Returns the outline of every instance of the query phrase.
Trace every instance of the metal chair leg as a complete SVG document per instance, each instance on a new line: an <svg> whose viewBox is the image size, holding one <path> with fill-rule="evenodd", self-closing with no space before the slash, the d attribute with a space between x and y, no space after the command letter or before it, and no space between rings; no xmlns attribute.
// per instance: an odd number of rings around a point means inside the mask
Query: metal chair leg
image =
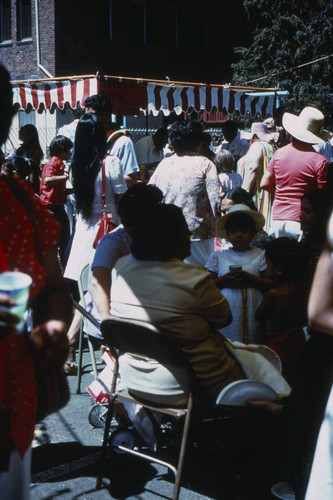
<svg viewBox="0 0 333 500"><path fill-rule="evenodd" d="M77 383L76 394L80 394L81 392L81 388L82 368L83 346L83 318L81 318L80 332L79 336L78 357L77 379Z"/></svg>
<svg viewBox="0 0 333 500"><path fill-rule="evenodd" d="M183 435L179 457L177 468L177 472L175 477L174 492L173 500L178 500L180 489L180 485L186 449L190 426L191 417L193 405L193 396L190 394L189 399L188 406L184 424Z"/></svg>
<svg viewBox="0 0 333 500"><path fill-rule="evenodd" d="M108 440L110 429L111 423L113 416L113 405L116 395L110 399L107 413L105 426L104 431L103 440L99 464L99 471L97 475L96 482L96 489L100 489L102 480L102 472L105 462L107 454L107 450Z"/></svg>
<svg viewBox="0 0 333 500"><path fill-rule="evenodd" d="M96 378L98 377L98 373L97 368L95 354L93 345L89 337L89 336L87 337L89 350L90 352L91 362L94 374L95 379Z"/></svg>

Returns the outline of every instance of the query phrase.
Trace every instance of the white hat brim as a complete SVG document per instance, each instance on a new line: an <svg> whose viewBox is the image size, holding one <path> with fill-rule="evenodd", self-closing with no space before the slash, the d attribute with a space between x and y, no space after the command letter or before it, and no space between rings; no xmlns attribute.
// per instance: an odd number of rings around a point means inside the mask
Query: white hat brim
<svg viewBox="0 0 333 500"><path fill-rule="evenodd" d="M313 144L324 143L325 141L305 128L304 125L303 120L297 116L287 112L285 112L282 118L282 125L291 136L301 141L309 144Z"/></svg>
<svg viewBox="0 0 333 500"><path fill-rule="evenodd" d="M249 209L244 210L240 209L229 212L225 215L219 218L216 222L215 229L215 233L217 237L222 238L226 238L227 236L225 227L227 221L232 215L237 213L242 212L249 215L255 222L256 227L256 231L258 231L264 227L265 223L265 217L259 212ZM240 205L234 205L234 207L240 207Z"/></svg>
<svg viewBox="0 0 333 500"><path fill-rule="evenodd" d="M246 140L250 140L252 139L255 134L259 139L267 141L273 140L274 138L273 134L269 134L253 132L242 132L242 138L245 138Z"/></svg>

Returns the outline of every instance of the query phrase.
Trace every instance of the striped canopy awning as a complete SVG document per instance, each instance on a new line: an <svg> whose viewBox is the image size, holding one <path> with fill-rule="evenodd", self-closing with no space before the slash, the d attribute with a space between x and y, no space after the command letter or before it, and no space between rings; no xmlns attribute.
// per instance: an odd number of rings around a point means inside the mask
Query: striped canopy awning
<svg viewBox="0 0 333 500"><path fill-rule="evenodd" d="M64 109L66 103L74 109L82 105L86 98L99 92L99 81L95 78L88 78L84 79L72 79L56 81L16 82L12 82L13 96L13 104L19 107L20 110L33 109L40 112L44 109L50 110L56 107L60 109Z"/></svg>
<svg viewBox="0 0 333 500"><path fill-rule="evenodd" d="M231 115L237 111L243 116L248 113L253 117L259 114L262 118L273 113L274 96L251 96L251 94L233 89L227 86L219 86L207 85L203 86L185 85L163 85L152 82L147 84L147 91L148 99L147 110L156 115L161 111L167 115L174 110L178 115L182 112L188 112L191 108L198 112L202 111L211 112L219 112Z"/></svg>
<svg viewBox="0 0 333 500"><path fill-rule="evenodd" d="M166 116L173 111L179 114L193 110L197 112L204 111L208 113L219 112L230 116L237 111L242 116L249 114L253 117L259 114L263 118L273 114L274 100L274 95L251 95L251 91L266 90L274 90L243 87L234 87L227 85L212 85L195 83L155 81L123 77L101 76L89 76L82 77L72 77L27 81L18 81L12 82L14 104L21 110L33 109L41 112L44 108L53 111L56 107L63 110L66 104L74 109L83 105L86 98L103 91L111 103L113 114L134 115L139 114L140 110L151 112L155 115L162 111Z"/></svg>

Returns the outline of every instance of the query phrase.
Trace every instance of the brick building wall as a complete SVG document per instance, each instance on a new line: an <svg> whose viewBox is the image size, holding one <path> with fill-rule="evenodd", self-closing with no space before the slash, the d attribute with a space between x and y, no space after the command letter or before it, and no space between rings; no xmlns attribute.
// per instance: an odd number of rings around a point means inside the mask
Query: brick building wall
<svg viewBox="0 0 333 500"><path fill-rule="evenodd" d="M57 3L57 0L39 0L39 4L40 46L40 63L48 72L54 76L56 76L56 66L55 61L56 57L55 48L55 8L54 4ZM47 77L44 73L42 77Z"/></svg>
<svg viewBox="0 0 333 500"><path fill-rule="evenodd" d="M241 0L235 0L231 3L226 3L219 0L207 0L202 4L198 5L188 0L99 0L93 3L89 0L38 0L39 19L40 63L52 76L60 76L94 74L98 71L105 74L160 79L168 77L172 80L199 81L210 83L220 83L230 81L230 68L235 40L236 27L243 24L240 13ZM12 40L0 44L0 61L7 66L13 79L42 78L46 76L37 63L37 52L35 0L31 0L31 39L21 42L17 40L16 13L16 0L11 0L12 32Z"/></svg>
<svg viewBox="0 0 333 500"><path fill-rule="evenodd" d="M45 73L38 67L37 60L36 24L35 1L31 0L31 38L20 41L17 36L17 23L16 0L11 0L11 40L0 44L0 62L5 65L10 73L12 79L42 78L46 77ZM54 48L54 15L53 2L48 0L39 0L39 15L41 64L53 75L55 66L54 61L55 57Z"/></svg>

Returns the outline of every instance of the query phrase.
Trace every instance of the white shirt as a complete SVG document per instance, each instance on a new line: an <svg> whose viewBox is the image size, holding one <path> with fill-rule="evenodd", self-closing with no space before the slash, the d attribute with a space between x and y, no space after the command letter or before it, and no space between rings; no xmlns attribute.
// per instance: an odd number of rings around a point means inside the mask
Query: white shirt
<svg viewBox="0 0 333 500"><path fill-rule="evenodd" d="M152 136L146 136L137 141L135 145L135 149L137 160L139 165L144 165L152 163L160 162L163 158L163 150L156 149Z"/></svg>
<svg viewBox="0 0 333 500"><path fill-rule="evenodd" d="M222 144L216 149L215 153L217 153L221 151L222 150L227 150L235 156L240 157L244 156L247 152L249 148L249 144L247 140L245 139L240 138L239 133L235 137L231 142L223 141Z"/></svg>
<svg viewBox="0 0 333 500"><path fill-rule="evenodd" d="M325 143L315 144L314 143L313 147L315 150L317 152L325 156L327 159L329 163L333 162L333 147L329 139Z"/></svg>
<svg viewBox="0 0 333 500"><path fill-rule="evenodd" d="M119 157L123 175L129 175L139 171L134 148L133 142L128 136L122 135L115 140L110 150L110 155Z"/></svg>

